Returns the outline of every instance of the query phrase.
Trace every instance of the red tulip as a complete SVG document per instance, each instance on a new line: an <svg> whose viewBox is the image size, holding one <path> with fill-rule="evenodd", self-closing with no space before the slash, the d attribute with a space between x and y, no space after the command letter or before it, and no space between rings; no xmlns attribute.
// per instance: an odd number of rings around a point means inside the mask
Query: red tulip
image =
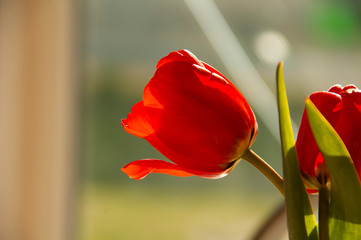
<svg viewBox="0 0 361 240"><path fill-rule="evenodd" d="M335 85L326 92L319 92L313 93L310 97L311 100L336 131L343 141L350 154L359 177L361 178L361 91L353 85L343 87L339 85ZM297 152L300 168L305 180L307 188L317 190L321 185L323 181L328 181L328 172L323 158L318 148L314 138L308 121L306 112L304 112L301 123L296 143Z"/></svg>
<svg viewBox="0 0 361 240"><path fill-rule="evenodd" d="M255 117L249 105L239 91L219 72L209 65L197 59L193 54L186 50L181 50L170 54L159 61L155 74L144 89L143 100L133 106L130 114L122 122L124 129L128 132L147 141L173 163L160 160L148 159L131 162L122 169L131 178L140 179L152 172L180 176L191 176L195 175L207 178L220 178L229 173L239 161L242 155L254 141L258 129Z"/></svg>

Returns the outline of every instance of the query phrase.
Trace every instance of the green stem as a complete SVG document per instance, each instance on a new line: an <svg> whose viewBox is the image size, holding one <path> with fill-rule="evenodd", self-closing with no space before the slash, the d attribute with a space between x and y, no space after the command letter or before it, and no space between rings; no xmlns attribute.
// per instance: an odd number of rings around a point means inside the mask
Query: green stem
<svg viewBox="0 0 361 240"><path fill-rule="evenodd" d="M328 188L324 185L322 185L322 186L319 190L319 240L329 240L329 231L328 225L329 205L329 192Z"/></svg>
<svg viewBox="0 0 361 240"><path fill-rule="evenodd" d="M275 186L282 195L285 196L284 189L284 182L281 176L268 164L259 156L254 152L250 149L247 149L242 156L242 158L248 162L260 171L263 175L269 179L271 183Z"/></svg>

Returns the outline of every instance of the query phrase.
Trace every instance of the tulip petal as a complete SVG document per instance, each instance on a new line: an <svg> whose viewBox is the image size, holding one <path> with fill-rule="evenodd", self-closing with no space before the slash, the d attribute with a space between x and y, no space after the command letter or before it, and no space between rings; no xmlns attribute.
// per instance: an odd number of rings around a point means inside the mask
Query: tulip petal
<svg viewBox="0 0 361 240"><path fill-rule="evenodd" d="M207 178L219 178L228 174L234 167L244 152L253 142L257 133L257 125L255 117L249 105L239 91L219 72L199 59L187 50L181 50L170 54L159 61L156 73L144 89L143 100L134 106L130 114L122 122L124 129L131 134L145 139L154 147L170 160L176 164L178 170L183 170L194 175ZM163 172L162 168L142 167L133 171L136 178L141 178L152 172L171 173L167 170ZM139 165L139 163L129 165L126 169Z"/></svg>
<svg viewBox="0 0 361 240"><path fill-rule="evenodd" d="M134 105L131 110L131 113L128 114L127 119L122 119L122 124L124 129L129 133L136 136L141 138L145 138L150 135L154 133L154 131L147 119L146 113L144 108L143 101L141 101Z"/></svg>
<svg viewBox="0 0 361 240"><path fill-rule="evenodd" d="M224 177L226 175L232 170L234 166L239 161L233 161L229 163L221 164L215 164L211 162L201 162L194 158L185 156L179 153L173 149L168 146L167 142L163 142L162 140L158 138L156 134L154 134L146 137L145 139L156 149L170 160L183 168L188 170L198 176L206 178L212 178L212 179Z"/></svg>
<svg viewBox="0 0 361 240"><path fill-rule="evenodd" d="M124 173L125 173L131 178L138 180L142 179L151 173L160 173L181 177L185 177L194 176L194 174L190 173L185 169L175 164L161 160L150 159L146 159L144 160L140 160L134 161L128 164L121 169Z"/></svg>
<svg viewBox="0 0 361 240"><path fill-rule="evenodd" d="M315 162L319 153L320 153L312 133L311 128L309 124L306 111L304 111L296 143L297 154L300 165L300 171L313 178L316 177L316 169L319 165L323 163L323 159L321 155L322 161ZM310 96L310 98L317 108L330 123L331 125L335 125L340 115L341 111L341 98L338 94L327 92L316 92Z"/></svg>
<svg viewBox="0 0 361 240"><path fill-rule="evenodd" d="M354 164L358 173L360 180L361 178L361 123L361 92L349 90L341 93L343 104L342 112L337 123L334 128L342 139L348 150L352 158Z"/></svg>
<svg viewBox="0 0 361 240"><path fill-rule="evenodd" d="M203 66L203 63L195 56L189 51L187 50L178 50L180 51L172 52L168 55L160 60L157 65L156 68L158 69L167 63L174 62L183 62L191 64L195 64Z"/></svg>
<svg viewBox="0 0 361 240"><path fill-rule="evenodd" d="M221 77L215 77L205 67L203 72L196 71L194 66L187 63L177 62L169 62L165 67L161 67L145 88L143 96L145 109L150 123L159 139L175 152L199 162L215 162L220 164L229 162L240 156L250 145L252 133L256 132L256 125L254 116L252 111L242 96L232 85L228 85ZM173 161L174 157L165 155Z"/></svg>

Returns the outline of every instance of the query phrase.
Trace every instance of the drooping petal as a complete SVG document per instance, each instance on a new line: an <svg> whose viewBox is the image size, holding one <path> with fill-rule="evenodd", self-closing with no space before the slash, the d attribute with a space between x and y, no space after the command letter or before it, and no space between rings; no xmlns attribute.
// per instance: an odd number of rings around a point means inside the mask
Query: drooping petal
<svg viewBox="0 0 361 240"><path fill-rule="evenodd" d="M187 169L195 175L202 177L215 179L216 178L220 178L226 176L234 167L239 161L235 161L228 163L220 164L216 164L212 161L206 162L198 161L194 158L185 156L170 148L167 142L163 142L162 140L158 138L156 134L154 134L146 137L145 139L155 148L170 160L175 163L182 168Z"/></svg>
<svg viewBox="0 0 361 240"><path fill-rule="evenodd" d="M143 101L140 101L132 107L131 111L128 115L126 119L122 119L122 124L124 129L129 133L136 136L141 138L145 138L150 135L155 133L154 132L154 131L147 119L147 116L144 108Z"/></svg>
<svg viewBox="0 0 361 240"><path fill-rule="evenodd" d="M175 176L184 177L194 176L194 174L187 172L187 170L182 168L179 166L175 164L161 160L150 159L146 159L144 160L140 160L134 161L128 164L121 169L124 173L126 173L129 177L134 179L137 180L141 179L147 176L148 174L153 173L161 173Z"/></svg>

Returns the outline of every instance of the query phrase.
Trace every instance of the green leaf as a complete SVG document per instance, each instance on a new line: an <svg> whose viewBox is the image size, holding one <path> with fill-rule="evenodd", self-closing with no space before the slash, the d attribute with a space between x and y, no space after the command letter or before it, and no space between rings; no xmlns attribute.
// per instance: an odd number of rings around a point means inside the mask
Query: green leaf
<svg viewBox="0 0 361 240"><path fill-rule="evenodd" d="M361 187L359 179L351 158L346 147L341 139L333 128L318 110L310 99L306 99L306 110L310 125L317 144L324 158L330 175L331 183L331 196L329 222L330 239L349 239L351 240L360 238L361 234Z"/></svg>
<svg viewBox="0 0 361 240"><path fill-rule="evenodd" d="M301 178L297 157L293 132L291 124L289 109L282 70L282 61L277 68L277 94L278 98L279 120L282 149L283 163L283 169L285 185L285 195L287 214L287 219L289 235L290 239L298 240L311 239L318 239L317 226L310 202L303 182Z"/></svg>

